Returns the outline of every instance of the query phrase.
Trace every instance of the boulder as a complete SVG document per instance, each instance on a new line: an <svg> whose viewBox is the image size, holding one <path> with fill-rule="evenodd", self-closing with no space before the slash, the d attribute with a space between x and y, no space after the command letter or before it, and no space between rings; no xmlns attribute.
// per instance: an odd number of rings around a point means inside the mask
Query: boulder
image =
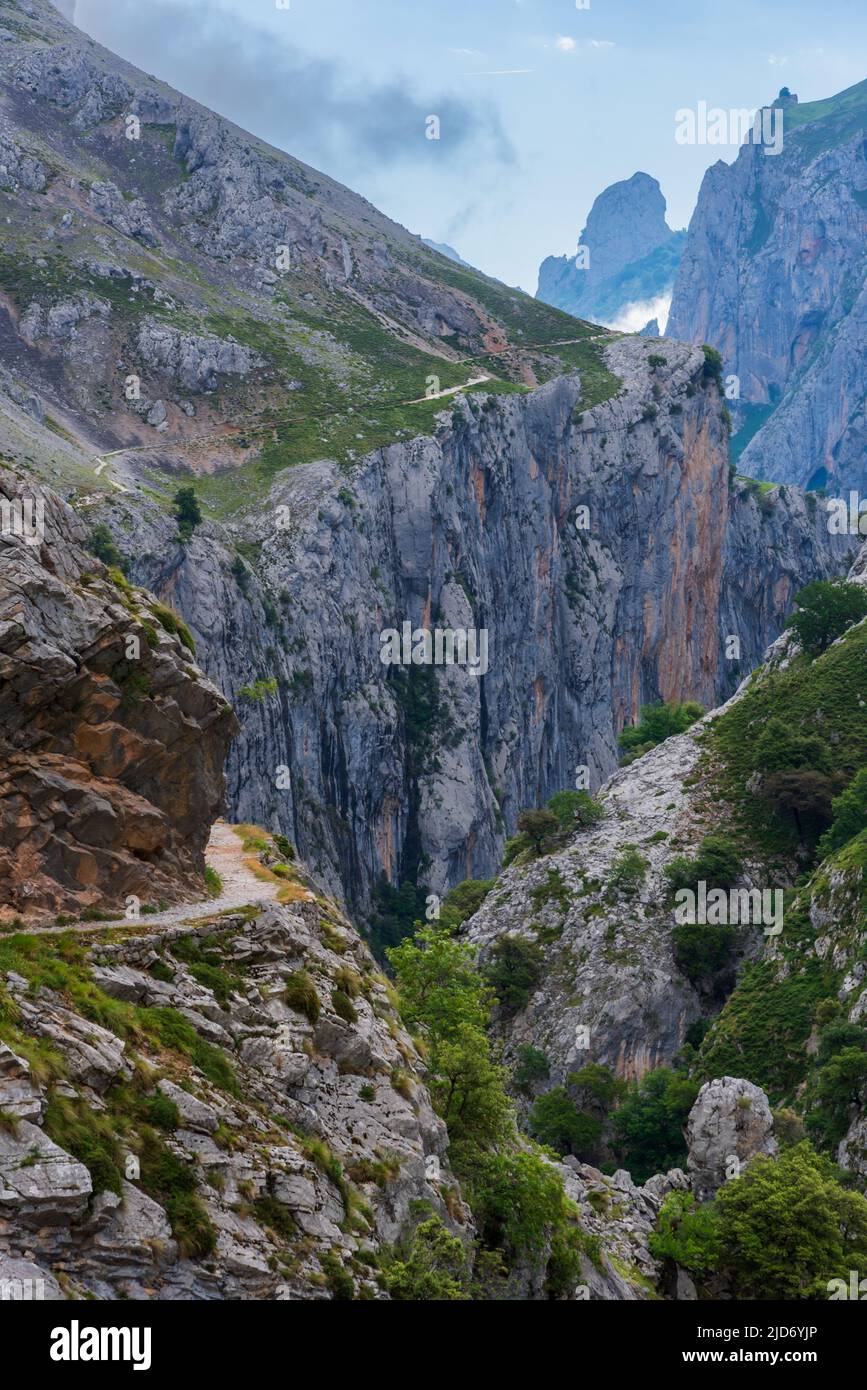
<svg viewBox="0 0 867 1390"><path fill-rule="evenodd" d="M688 1118L686 1135L689 1152L688 1167L694 1191L699 1202L708 1199L732 1176L737 1176L750 1159L760 1154L776 1157L778 1146L773 1134L773 1119L766 1093L747 1080L725 1076L707 1083L701 1089Z"/></svg>

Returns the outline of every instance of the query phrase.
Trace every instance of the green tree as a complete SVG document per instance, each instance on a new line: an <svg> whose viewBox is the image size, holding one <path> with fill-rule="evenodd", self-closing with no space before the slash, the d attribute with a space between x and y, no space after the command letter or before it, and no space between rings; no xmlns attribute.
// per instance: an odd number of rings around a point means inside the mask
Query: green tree
<svg viewBox="0 0 867 1390"><path fill-rule="evenodd" d="M550 1165L541 1161L535 1154L519 1151L510 1153L491 1153L480 1157L470 1180L473 1196L472 1207L484 1244L490 1248L503 1249L518 1257L543 1254L552 1231L567 1214L567 1203L561 1181Z"/></svg>
<svg viewBox="0 0 867 1390"><path fill-rule="evenodd" d="M415 937L386 952L398 982L402 1016L410 1028L424 1026L434 1044L457 1036L458 1031L464 1023L484 1031L490 1016L492 991L477 969L475 948L467 943L456 941L447 928L438 924L420 928Z"/></svg>
<svg viewBox="0 0 867 1390"><path fill-rule="evenodd" d="M129 562L121 553L116 546L111 532L105 523L97 523L92 529L88 537L87 546L90 552L110 568L116 568L126 575L129 569Z"/></svg>
<svg viewBox="0 0 867 1390"><path fill-rule="evenodd" d="M863 1106L867 1090L867 1054L861 1041L860 1045L846 1046L821 1066L811 1081L809 1095L814 1107L807 1116L807 1129L823 1146L834 1150L844 1137L854 1116Z"/></svg>
<svg viewBox="0 0 867 1390"><path fill-rule="evenodd" d="M666 1068L659 1068L650 1072L640 1081L632 1083L624 1100L613 1116L614 1146L635 1181L641 1184L654 1174L685 1165L687 1155L683 1130L700 1088L698 1083Z"/></svg>
<svg viewBox="0 0 867 1390"><path fill-rule="evenodd" d="M442 902L439 921L442 926L454 931L477 912L493 886L494 880L465 880L449 891Z"/></svg>
<svg viewBox="0 0 867 1390"><path fill-rule="evenodd" d="M469 1263L464 1245L458 1237L452 1235L438 1218L432 1218L416 1228L409 1243L386 1269L385 1278L387 1290L392 1299L400 1301L463 1301L469 1299L470 1274Z"/></svg>
<svg viewBox="0 0 867 1390"><path fill-rule="evenodd" d="M836 852L867 827L867 768L863 768L858 771L850 784L832 803L833 822L830 828L822 837L818 846L818 854L823 858Z"/></svg>
<svg viewBox="0 0 867 1390"><path fill-rule="evenodd" d="M731 888L740 874L742 866L740 853L733 841L723 834L714 834L706 837L699 846L695 857L677 856L670 861L665 870L665 876L672 893L685 888L696 889L699 882L705 882L709 888Z"/></svg>
<svg viewBox="0 0 867 1390"><path fill-rule="evenodd" d="M188 486L178 489L174 496L174 514L178 524L179 535L183 541L189 541L196 526L202 522L202 515L197 495L193 487Z"/></svg>
<svg viewBox="0 0 867 1390"><path fill-rule="evenodd" d="M544 960L543 950L538 943L522 937L507 935L499 940L492 950L486 973L489 982L502 1008L510 1013L518 1012L525 1007L535 986L541 977Z"/></svg>
<svg viewBox="0 0 867 1390"><path fill-rule="evenodd" d="M832 1165L804 1142L782 1153L776 1161L765 1156L755 1157L740 1178L721 1188L715 1204L719 1219L720 1257L736 1298L766 1300L827 1299L829 1280L836 1278L848 1279L850 1269L864 1269L867 1262L867 1200L859 1193L845 1190L834 1178Z"/></svg>
<svg viewBox="0 0 867 1390"><path fill-rule="evenodd" d="M830 749L826 742L816 734L803 734L780 717L774 716L768 720L756 744L755 757L756 767L764 773L774 773L796 769L808 768L826 772L830 770Z"/></svg>
<svg viewBox="0 0 867 1390"><path fill-rule="evenodd" d="M853 624L867 616L867 587L836 577L829 581L815 580L802 589L795 599L796 610L789 620L787 625L795 634L804 650L813 657L820 655Z"/></svg>
<svg viewBox="0 0 867 1390"><path fill-rule="evenodd" d="M624 756L622 763L627 764L672 736L687 731L705 712L704 707L695 701L658 703L642 707L638 724L624 729L618 740Z"/></svg>
<svg viewBox="0 0 867 1390"><path fill-rule="evenodd" d="M562 829L568 831L591 826L600 820L603 814L602 807L585 791L564 790L554 794L547 802L547 810L554 815Z"/></svg>
<svg viewBox="0 0 867 1390"><path fill-rule="evenodd" d="M529 1044L519 1047L517 1055L517 1063L513 1073L513 1079L516 1088L523 1093L527 1094L531 1093L535 1085L548 1079L550 1072L550 1066L545 1053Z"/></svg>
<svg viewBox="0 0 867 1390"><path fill-rule="evenodd" d="M595 1156L601 1136L601 1122L595 1117L579 1111L564 1087L555 1087L537 1099L529 1115L530 1132L543 1144L559 1154L572 1154L590 1163Z"/></svg>
<svg viewBox="0 0 867 1390"><path fill-rule="evenodd" d="M545 846L557 832L561 826L556 816L546 809L528 809L521 812L517 822L518 830L526 836L532 845L537 855L541 855Z"/></svg>
<svg viewBox="0 0 867 1390"><path fill-rule="evenodd" d="M648 1243L651 1254L657 1259L670 1261L699 1277L709 1274L716 1269L720 1255L719 1223L716 1211L712 1204L696 1208L694 1194L674 1190L666 1197L659 1215L655 1231L650 1235Z"/></svg>

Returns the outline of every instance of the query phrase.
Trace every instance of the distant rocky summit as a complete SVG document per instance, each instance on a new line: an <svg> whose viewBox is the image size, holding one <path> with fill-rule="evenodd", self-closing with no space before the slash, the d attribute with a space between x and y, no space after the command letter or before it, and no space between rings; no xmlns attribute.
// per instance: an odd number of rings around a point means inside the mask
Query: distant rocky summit
<svg viewBox="0 0 867 1390"><path fill-rule="evenodd" d="M673 338L714 345L724 356L726 374L737 378L737 394L730 402L736 428L733 445L743 471L751 476L805 487L838 490L867 489L867 417L864 410L867 325L867 80L827 100L801 104L785 91L773 104L782 108L783 150L769 158L760 145L745 143L734 163L716 162L705 175L676 284L666 333Z"/></svg>
<svg viewBox="0 0 867 1390"><path fill-rule="evenodd" d="M657 180L639 171L630 178L612 185L597 196L580 237L576 257L548 257L540 268L537 297L568 312L603 323L620 326L618 322L630 313L644 319L628 326L636 330L653 317L667 313L667 299L672 290L686 233L671 230L666 221L666 203Z"/></svg>

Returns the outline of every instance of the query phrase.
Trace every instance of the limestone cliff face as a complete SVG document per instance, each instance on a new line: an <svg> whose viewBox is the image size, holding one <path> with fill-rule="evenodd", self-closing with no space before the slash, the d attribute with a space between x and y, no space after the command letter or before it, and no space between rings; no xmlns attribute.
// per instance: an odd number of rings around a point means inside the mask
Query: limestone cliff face
<svg viewBox="0 0 867 1390"><path fill-rule="evenodd" d="M735 409L736 422L754 432L758 420L763 426L743 451L741 467L747 474L781 482L843 489L865 487L864 352L865 308L864 277L867 177L865 83L825 103L785 105L783 153L768 157L761 146L747 143L731 165L719 161L705 176L677 280L667 332L671 337L715 345L724 355L727 371L740 378L740 406Z"/></svg>
<svg viewBox="0 0 867 1390"><path fill-rule="evenodd" d="M19 914L122 907L127 894L147 902L201 892L204 844L224 797L223 765L236 721L224 699L205 677L175 631L178 622L149 596L116 581L84 547L85 528L69 507L48 490L4 471L0 476L0 820L0 909Z"/></svg>
<svg viewBox="0 0 867 1390"><path fill-rule="evenodd" d="M328 462L292 471L277 481L267 501L227 527L204 525L181 547L170 522L140 499L117 498L105 513L116 536L135 528L134 576L177 607L192 627L206 671L236 706L243 726L227 765L232 814L284 830L335 889L344 888L362 910L379 875L414 880L423 860L431 892L495 872L519 811L574 783L576 766L587 766L595 787L616 767L616 737L652 699L697 698L710 707L729 694L781 629L793 592L809 579L843 570L849 548L792 492L763 501L729 485L725 427L716 386L704 379L702 353L665 343L666 368L647 365L654 348L636 338L606 348L606 363L624 384L613 401L576 413L580 378L563 378L527 396L455 401L434 435L376 452L347 473ZM488 633L488 671L481 677L458 665L414 669L397 677L382 664L380 634L408 621L414 629L476 628ZM276 682L257 699L249 696L257 681ZM740 641L739 660L725 646L732 635ZM235 539L251 561L239 566Z"/></svg>
<svg viewBox="0 0 867 1390"><path fill-rule="evenodd" d="M480 909L462 929L485 962L502 938L513 935L542 946L544 967L524 1009L500 1016L499 1024L507 1062L517 1062L519 1048L528 1044L545 1052L550 1066L550 1085L558 1085L587 1062L601 1063L629 1080L674 1062L693 1023L718 1012L744 964L760 958L780 980L813 959L837 973L836 995L853 1023L865 1018L867 972L856 957L865 919L864 836L815 869L815 878L802 891L801 909L817 935L792 947L792 938L764 937L760 929L742 933L728 976L701 993L678 965L674 932L676 920L665 870L675 857L691 857L708 834L737 832L737 811L714 790L712 726L745 698L751 683L747 678L732 698L682 734L668 739L616 773L598 793L603 817L556 852L528 862L516 861L497 878ZM865 1129L862 1107L854 1105L852 1130L840 1150L841 1161L863 1173L866 1167L859 1146ZM756 845L744 849L739 884L752 889L768 883L768 870ZM779 639L767 653L764 671L784 670L798 650L790 637ZM637 851L645 864L641 884L626 882L618 873L625 850ZM787 865L783 857L775 860L776 885L793 883L803 867L794 853ZM865 582L867 551L865 546L849 572L852 581Z"/></svg>

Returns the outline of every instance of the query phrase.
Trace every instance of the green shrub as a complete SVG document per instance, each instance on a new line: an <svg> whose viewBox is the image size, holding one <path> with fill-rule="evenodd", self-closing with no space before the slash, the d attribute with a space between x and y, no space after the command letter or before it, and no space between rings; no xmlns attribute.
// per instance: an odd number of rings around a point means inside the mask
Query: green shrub
<svg viewBox="0 0 867 1390"><path fill-rule="evenodd" d="M544 960L539 944L517 936L507 935L499 940L492 949L486 973L489 982L502 1008L509 1013L517 1012L525 1007L535 986L541 977Z"/></svg>
<svg viewBox="0 0 867 1390"><path fill-rule="evenodd" d="M535 1085L548 1079L550 1072L550 1066L545 1053L529 1044L519 1047L517 1056L518 1060L513 1075L516 1088L525 1093L531 1093Z"/></svg>
<svg viewBox="0 0 867 1390"><path fill-rule="evenodd" d="M658 1217L655 1231L650 1234L648 1243L651 1254L657 1259L671 1261L699 1278L711 1273L716 1269L720 1254L719 1222L713 1205L696 1208L694 1194L673 1190L666 1197Z"/></svg>
<svg viewBox="0 0 867 1390"><path fill-rule="evenodd" d="M808 584L795 598L796 610L786 625L794 632L805 652L814 657L819 656L850 627L867 616L867 590L864 586L839 578L826 581L816 580Z"/></svg>
<svg viewBox="0 0 867 1390"><path fill-rule="evenodd" d="M257 678L252 685L241 687L238 692L239 698L255 703L260 703L278 691L278 683L276 678Z"/></svg>
<svg viewBox="0 0 867 1390"><path fill-rule="evenodd" d="M113 537L106 523L98 523L92 529L87 540L87 549L109 568L116 568L126 575L129 566L129 562L116 547Z"/></svg>
<svg viewBox="0 0 867 1390"><path fill-rule="evenodd" d="M285 989L283 996L285 1003L293 1010L306 1016L311 1023L316 1024L321 1011L321 1004L313 980L306 971L300 970L284 976Z"/></svg>
<svg viewBox="0 0 867 1390"><path fill-rule="evenodd" d="M336 988L332 991L331 998L332 1006L340 1018L351 1024L357 1023L358 1013L348 996L342 989Z"/></svg>
<svg viewBox="0 0 867 1390"><path fill-rule="evenodd" d="M608 875L608 886L615 893L621 893L628 896L634 896L640 889L646 877L649 863L634 846L626 846L614 860Z"/></svg>
<svg viewBox="0 0 867 1390"><path fill-rule="evenodd" d="M572 1154L585 1162L593 1162L601 1136L601 1122L593 1116L579 1111L564 1087L555 1087L537 1099L530 1113L528 1122L531 1133L543 1144L559 1154Z"/></svg>
<svg viewBox="0 0 867 1390"><path fill-rule="evenodd" d="M179 1109L175 1103L161 1093L157 1093L142 1105L142 1115L153 1126L170 1132L179 1128L181 1120Z"/></svg>
<svg viewBox="0 0 867 1390"><path fill-rule="evenodd" d="M624 755L621 761L625 766L670 737L684 732L705 714L704 708L696 701L660 703L642 707L638 724L623 730L619 740L620 747Z"/></svg>
<svg viewBox="0 0 867 1390"><path fill-rule="evenodd" d="M441 905L439 921L441 925L455 931L479 910L494 884L494 880L465 880L449 891L445 896Z"/></svg>
<svg viewBox="0 0 867 1390"><path fill-rule="evenodd" d="M818 854L820 858L828 857L844 846L867 826L867 766L859 770L850 784L832 803L833 822L818 844Z"/></svg>
<svg viewBox="0 0 867 1390"><path fill-rule="evenodd" d="M403 1245L385 1271L385 1286L392 1299L399 1301L464 1301L470 1298L470 1268L466 1250L460 1239L450 1233L438 1218L433 1218L416 1227L410 1240Z"/></svg>
<svg viewBox="0 0 867 1390"><path fill-rule="evenodd" d="M665 876L670 890L673 894L682 889L697 891L698 883L705 882L709 890L713 888L727 889L733 886L740 875L742 867L741 854L736 844L729 836L722 834L713 834L704 838L693 858L678 856L672 859L666 867Z"/></svg>

